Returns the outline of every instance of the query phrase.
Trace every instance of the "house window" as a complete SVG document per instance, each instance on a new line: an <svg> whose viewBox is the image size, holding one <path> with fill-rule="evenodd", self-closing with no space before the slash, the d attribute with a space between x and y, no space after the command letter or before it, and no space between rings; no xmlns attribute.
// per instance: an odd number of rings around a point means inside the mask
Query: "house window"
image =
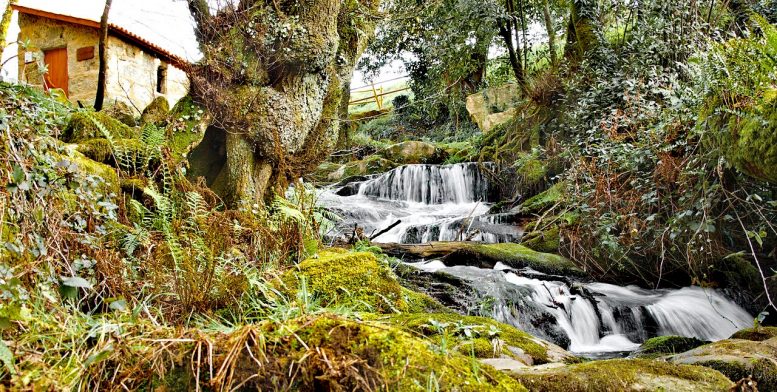
<svg viewBox="0 0 777 392"><path fill-rule="evenodd" d="M162 94L166 93L167 65L162 65L157 68L156 87L156 92Z"/></svg>

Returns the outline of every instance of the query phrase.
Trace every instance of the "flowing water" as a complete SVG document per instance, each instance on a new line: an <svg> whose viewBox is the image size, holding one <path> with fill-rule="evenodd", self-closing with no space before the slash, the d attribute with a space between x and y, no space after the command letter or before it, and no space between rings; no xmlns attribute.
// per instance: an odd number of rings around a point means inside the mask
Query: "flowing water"
<svg viewBox="0 0 777 392"><path fill-rule="evenodd" d="M752 316L716 290L691 287L672 290L648 290L633 286L624 287L602 283L574 282L565 277L546 275L529 269L515 270L498 263L493 269L459 266L446 266L439 261L431 260L412 264L430 272L441 271L459 278L477 291L478 297L473 303L473 312L486 315L552 341L576 353L598 355L602 353L630 352L650 337L668 335L694 337L704 340L720 340L752 324ZM368 235L400 221L394 228L374 239L378 242L421 243L432 241L468 240L495 243L521 240L522 231L514 225L510 214L488 215L492 187L476 163L450 165L410 165L401 167L362 182L349 184L347 193L336 188L324 190L320 196L320 202L344 218L332 236L347 236L357 224Z"/></svg>

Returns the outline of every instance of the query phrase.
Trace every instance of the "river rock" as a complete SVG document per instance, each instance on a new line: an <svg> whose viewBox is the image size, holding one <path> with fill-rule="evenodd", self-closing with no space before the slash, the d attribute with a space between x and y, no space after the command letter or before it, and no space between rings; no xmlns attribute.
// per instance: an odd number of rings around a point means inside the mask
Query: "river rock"
<svg viewBox="0 0 777 392"><path fill-rule="evenodd" d="M649 339L643 343L638 351L637 355L641 357L654 357L662 355L667 355L679 353L687 351L703 345L709 343L708 341L703 341L697 338L677 336L662 336Z"/></svg>
<svg viewBox="0 0 777 392"><path fill-rule="evenodd" d="M571 261L559 255L554 254L537 252L519 244L511 243L501 243L499 244L468 244L454 251L443 258L443 262L447 265L463 265L478 266L482 268L491 268L499 262L516 269L528 267L544 273L569 276L583 276L584 272Z"/></svg>
<svg viewBox="0 0 777 392"><path fill-rule="evenodd" d="M511 369L509 374L533 392L555 392L559 391L572 392L607 391L670 391L675 392L726 391L734 384L718 371L700 366L680 365L652 360L630 359L616 359L614 360L595 361L561 367L557 366L532 367Z"/></svg>
<svg viewBox="0 0 777 392"><path fill-rule="evenodd" d="M418 141L407 141L401 143L395 144L388 147L379 153L382 157L401 164L439 164L445 161L447 154L445 151L429 143Z"/></svg>
<svg viewBox="0 0 777 392"><path fill-rule="evenodd" d="M666 358L673 363L698 365L708 367L719 371L732 380L737 381L751 376L756 383L759 391L777 391L777 337L761 341L755 341L739 339L729 339L708 344L680 354Z"/></svg>

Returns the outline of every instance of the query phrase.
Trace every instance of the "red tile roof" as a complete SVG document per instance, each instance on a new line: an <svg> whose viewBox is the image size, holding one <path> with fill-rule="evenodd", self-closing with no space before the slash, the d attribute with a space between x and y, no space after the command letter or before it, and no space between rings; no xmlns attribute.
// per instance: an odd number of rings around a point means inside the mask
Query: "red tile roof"
<svg viewBox="0 0 777 392"><path fill-rule="evenodd" d="M170 63L177 67L185 70L191 64L185 59L180 57L119 25L109 23L109 33L110 33L131 43L146 51L156 55L161 59ZM12 5L13 9L21 13L42 17L50 19L98 29L100 28L100 23L96 21L32 8L16 5Z"/></svg>

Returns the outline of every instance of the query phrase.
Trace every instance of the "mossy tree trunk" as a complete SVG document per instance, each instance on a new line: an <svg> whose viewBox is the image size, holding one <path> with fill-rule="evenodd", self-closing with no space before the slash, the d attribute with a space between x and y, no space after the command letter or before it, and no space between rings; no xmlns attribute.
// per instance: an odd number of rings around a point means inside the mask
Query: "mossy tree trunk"
<svg viewBox="0 0 777 392"><path fill-rule="evenodd" d="M204 104L214 119L214 124L227 135L224 139L225 163L216 179L210 184L224 199L230 207L261 201L271 194L270 189L282 190L289 182L315 168L334 148L338 138L340 120L347 115L347 106L342 110L345 100L343 92L352 76L354 66L374 29L372 17L378 6L378 0L311 0L304 2L288 0L244 0L235 8L224 8L212 16L204 0L189 0L189 8L197 24L196 33L205 59L191 68L192 94L195 100Z"/></svg>
<svg viewBox="0 0 777 392"><path fill-rule="evenodd" d="M18 1L16 0L9 0L7 6L2 15L2 18L0 18L0 56L1 56L6 46L6 39L13 13L12 5Z"/></svg>
<svg viewBox="0 0 777 392"><path fill-rule="evenodd" d="M565 56L571 63L578 63L584 59L589 53L593 49L599 46L599 32L597 28L596 13L597 4L596 0L574 0L570 2L570 15L567 30L567 40L565 48Z"/></svg>
<svg viewBox="0 0 777 392"><path fill-rule="evenodd" d="M558 60L556 50L556 34L549 3L550 0L543 0L543 16L546 29L548 36L549 57L552 65L555 66L558 64Z"/></svg>

